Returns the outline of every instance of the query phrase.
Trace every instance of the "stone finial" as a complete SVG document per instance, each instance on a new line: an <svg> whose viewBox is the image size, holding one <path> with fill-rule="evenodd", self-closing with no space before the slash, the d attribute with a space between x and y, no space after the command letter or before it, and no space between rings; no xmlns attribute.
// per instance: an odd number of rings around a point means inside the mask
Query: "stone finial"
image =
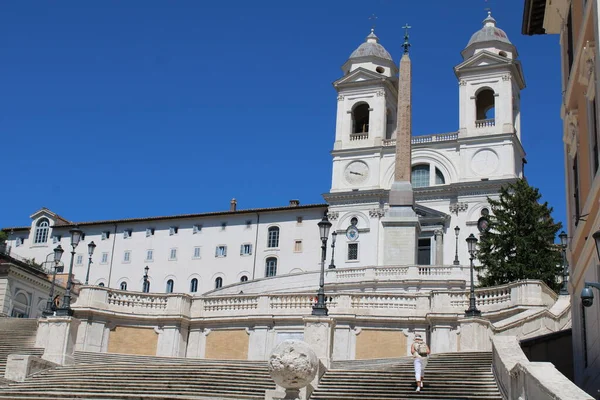
<svg viewBox="0 0 600 400"><path fill-rule="evenodd" d="M268 366L269 372L276 384L292 392L296 392L297 390L306 386L313 380L317 372L319 363L318 359L315 353L308 344L303 341L297 340L285 340L278 345L272 352L269 359Z"/></svg>

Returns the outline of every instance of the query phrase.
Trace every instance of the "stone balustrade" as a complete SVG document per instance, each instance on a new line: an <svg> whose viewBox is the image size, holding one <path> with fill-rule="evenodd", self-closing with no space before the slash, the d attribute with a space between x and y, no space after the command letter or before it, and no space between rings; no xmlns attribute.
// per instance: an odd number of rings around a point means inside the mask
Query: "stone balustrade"
<svg viewBox="0 0 600 400"><path fill-rule="evenodd" d="M360 133L356 133L350 134L350 141L355 141L368 139L369 135L368 132L362 132Z"/></svg>
<svg viewBox="0 0 600 400"><path fill-rule="evenodd" d="M449 133L435 134L429 135L425 135L413 136L411 139L411 144L417 144L437 142L452 141L458 139L458 132L453 132ZM383 146L396 146L396 139L383 139Z"/></svg>
<svg viewBox="0 0 600 400"><path fill-rule="evenodd" d="M82 286L79 300L72 306L78 312L88 312L93 309L114 314L144 316L152 317L227 318L273 315L286 315L292 317L299 317L309 314L312 306L316 301L316 291L312 293L274 293L257 295L247 294L195 297L184 294L166 294L129 292L95 286ZM371 316L419 316L424 317L428 314L446 314L461 315L469 305L469 291L464 289L457 290L434 290L429 292L371 293L335 292L327 295L327 304L330 314L349 314ZM523 281L501 286L476 290L477 307L484 312L495 312L521 306L536 307L550 307L558 298L546 285L538 281ZM384 275L401 272L394 269L400 267L387 267L378 269L360 268L344 271L340 279L353 279L367 276L370 270L374 277L379 273ZM450 267L434 269L437 274L449 273ZM423 273L431 274L433 271L420 271L416 268L416 274Z"/></svg>
<svg viewBox="0 0 600 400"><path fill-rule="evenodd" d="M495 119L484 119L482 120L476 120L475 123L476 128L494 127L495 125Z"/></svg>

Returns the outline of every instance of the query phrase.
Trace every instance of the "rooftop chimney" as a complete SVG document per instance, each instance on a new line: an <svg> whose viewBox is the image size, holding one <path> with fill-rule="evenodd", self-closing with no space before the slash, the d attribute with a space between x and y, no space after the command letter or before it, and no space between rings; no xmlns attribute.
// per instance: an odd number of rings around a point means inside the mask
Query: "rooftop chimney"
<svg viewBox="0 0 600 400"><path fill-rule="evenodd" d="M298 206L300 205L300 201L296 199L293 199L289 201L289 206Z"/></svg>
<svg viewBox="0 0 600 400"><path fill-rule="evenodd" d="M233 198L230 202L230 211L236 211L237 209L237 202L235 198Z"/></svg>

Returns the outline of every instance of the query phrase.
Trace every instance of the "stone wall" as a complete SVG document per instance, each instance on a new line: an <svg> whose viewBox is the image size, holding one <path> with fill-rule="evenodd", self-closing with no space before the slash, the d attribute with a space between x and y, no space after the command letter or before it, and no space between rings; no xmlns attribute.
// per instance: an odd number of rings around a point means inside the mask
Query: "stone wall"
<svg viewBox="0 0 600 400"><path fill-rule="evenodd" d="M206 349L205 358L210 359L218 359L225 360L229 359L244 360L248 360L248 349L249 339L248 334L245 329L237 329L233 330L211 331L206 338Z"/></svg>
<svg viewBox="0 0 600 400"><path fill-rule="evenodd" d="M356 339L356 359L390 358L395 357L402 357L407 355L407 340L406 336L402 331L394 330L362 329Z"/></svg>
<svg viewBox="0 0 600 400"><path fill-rule="evenodd" d="M108 353L118 353L144 355L156 355L158 338L158 335L153 328L118 326L115 329L110 331L108 345Z"/></svg>

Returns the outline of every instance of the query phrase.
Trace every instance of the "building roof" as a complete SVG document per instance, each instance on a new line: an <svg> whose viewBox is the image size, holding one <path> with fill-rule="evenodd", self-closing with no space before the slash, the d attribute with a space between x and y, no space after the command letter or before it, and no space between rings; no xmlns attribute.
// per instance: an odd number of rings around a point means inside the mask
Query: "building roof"
<svg viewBox="0 0 600 400"><path fill-rule="evenodd" d="M495 41L501 42L512 45L505 32L501 29L496 26L496 20L491 16L491 12L488 11L488 15L483 22L483 27L478 31L473 34L467 45L467 47L477 43L482 43L486 42Z"/></svg>
<svg viewBox="0 0 600 400"><path fill-rule="evenodd" d="M355 58L372 56L388 60L393 60L390 54L379 42L378 37L374 34L374 30L371 28L371 33L367 36L365 42L360 45L357 49L353 51L349 58L351 59Z"/></svg>
<svg viewBox="0 0 600 400"><path fill-rule="evenodd" d="M167 216L161 216L134 218L130 218L109 220L90 221L82 222L71 222L67 224L54 225L62 228L78 226L79 227L99 225L112 225L122 223L129 223L149 221L184 219L205 217L227 215L238 215L262 212L271 212L307 209L322 208L328 207L328 204L309 204L307 205L291 205L279 207L262 208L258 208L230 211L221 211L204 213L186 214ZM18 231L29 230L30 226L24 227L12 227L2 228L3 231Z"/></svg>
<svg viewBox="0 0 600 400"><path fill-rule="evenodd" d="M524 5L522 28L522 34L527 35L545 34L546 32L543 26L544 19L546 8L546 0L525 0Z"/></svg>

